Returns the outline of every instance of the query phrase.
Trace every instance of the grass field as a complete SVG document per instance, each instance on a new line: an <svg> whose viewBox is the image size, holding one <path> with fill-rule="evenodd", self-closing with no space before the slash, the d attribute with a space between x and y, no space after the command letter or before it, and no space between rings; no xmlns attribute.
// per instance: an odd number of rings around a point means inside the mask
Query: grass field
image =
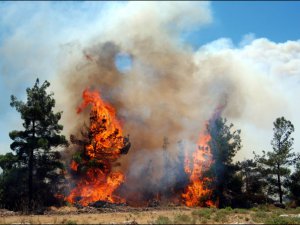
<svg viewBox="0 0 300 225"><path fill-rule="evenodd" d="M260 206L260 207L247 210L243 209L235 209L227 208L223 209L193 208L182 207L169 209L158 209L154 208L146 211L141 210L137 211L106 213L84 213L80 214L74 213L46 215L34 215L2 216L0 219L0 224L80 224L215 224L223 223L228 224L236 224L240 223L245 224L257 224L261 223L274 224L300 224L300 208L292 209L282 209L271 207Z"/></svg>

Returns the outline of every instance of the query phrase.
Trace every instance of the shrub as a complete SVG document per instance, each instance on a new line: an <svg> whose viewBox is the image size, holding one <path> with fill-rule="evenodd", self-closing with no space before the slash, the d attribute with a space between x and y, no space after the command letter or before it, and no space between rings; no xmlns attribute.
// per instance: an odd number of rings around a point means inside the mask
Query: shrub
<svg viewBox="0 0 300 225"><path fill-rule="evenodd" d="M239 208L237 208L233 210L235 214L236 213L243 214L247 214L248 212L248 210Z"/></svg>
<svg viewBox="0 0 300 225"><path fill-rule="evenodd" d="M227 207L223 209L226 211L232 211L232 208L231 207Z"/></svg>
<svg viewBox="0 0 300 225"><path fill-rule="evenodd" d="M215 214L215 217L213 218L217 221L215 222L221 222L219 221L225 222L227 221L227 217L228 211L224 209L222 209L218 210Z"/></svg>
<svg viewBox="0 0 300 225"><path fill-rule="evenodd" d="M254 223L255 222L264 222L267 218L268 216L266 212L262 211L257 211L253 216Z"/></svg>
<svg viewBox="0 0 300 225"><path fill-rule="evenodd" d="M212 213L212 210L211 209L203 208L205 209L200 209L192 211L192 215L197 217L202 218L209 219Z"/></svg>
<svg viewBox="0 0 300 225"><path fill-rule="evenodd" d="M194 222L191 217L187 216L189 215L181 214L177 214L174 219L174 223L177 224L186 224Z"/></svg>
<svg viewBox="0 0 300 225"><path fill-rule="evenodd" d="M172 224L172 222L168 217L164 216L159 216L154 222L154 224Z"/></svg>

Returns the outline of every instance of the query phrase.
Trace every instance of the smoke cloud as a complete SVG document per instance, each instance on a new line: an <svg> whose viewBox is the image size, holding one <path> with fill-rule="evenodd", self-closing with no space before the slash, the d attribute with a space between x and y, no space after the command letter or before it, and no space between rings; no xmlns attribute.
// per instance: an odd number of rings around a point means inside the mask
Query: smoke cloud
<svg viewBox="0 0 300 225"><path fill-rule="evenodd" d="M118 117L123 123L125 134L129 134L132 147L128 154L121 159L121 168L133 179L137 179L150 160L157 171L153 173L160 177L159 169L163 167L162 153L163 137L168 137L169 144L167 149L170 159L174 161L180 152L177 141L184 140L187 148L193 150L199 134L207 120L212 116L215 109L226 102L223 115L238 128L242 129L242 139L244 147L238 155L238 159L251 156L252 150L270 149L270 141L272 137L272 123L276 117L285 116L294 123L296 130L295 137L299 133L300 121L296 114L300 108L296 101L299 97L300 51L300 40L288 41L284 43L276 43L264 38L257 39L252 35L247 35L237 47L230 39L222 38L206 44L195 51L180 39L181 32L203 26L208 26L213 20L210 4L206 2L125 2L99 5L89 16L82 16L76 9L71 9L65 15L61 9L42 4L35 16L2 45L0 49L1 58L6 58L6 64L12 64L19 68L28 68L20 76L20 82L13 81L14 88L32 73L45 74L44 78L50 79L57 103L57 109L65 111L62 119L65 135L78 134L84 122L88 122L88 112L76 115L76 108L81 101L81 95L84 89L89 88L99 90L104 99L112 104L116 109ZM125 71L119 71L114 62L118 54L126 54L131 57L132 65ZM44 15L52 15L46 24L46 28L39 30L42 34L35 34L33 39L27 32L35 30ZM78 16L78 23L73 22L65 16ZM299 151L300 143L296 138L295 149ZM152 177L153 185L158 177ZM22 40L29 40L24 46ZM81 7L91 7L84 3ZM12 81L7 77L2 77L7 81ZM41 63L35 59L43 59Z"/></svg>

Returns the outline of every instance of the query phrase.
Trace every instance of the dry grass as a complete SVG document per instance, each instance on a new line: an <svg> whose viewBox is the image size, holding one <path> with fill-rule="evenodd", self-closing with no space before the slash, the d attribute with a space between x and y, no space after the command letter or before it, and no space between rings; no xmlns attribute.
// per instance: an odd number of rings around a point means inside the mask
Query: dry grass
<svg viewBox="0 0 300 225"><path fill-rule="evenodd" d="M48 215L12 216L0 217L0 224L12 224L16 223L31 224L132 224L136 223L141 224L217 224L223 223L230 224L237 223L250 224L265 223L280 224L284 223L289 224L300 224L300 218L295 216L300 214L300 208L287 210L275 208L263 208L246 210L244 209L233 209L229 208L221 209L194 208L180 207L181 208L159 209L153 209L145 211L139 210L141 211L118 212L114 213L84 213L80 214L72 213L65 215L56 214L54 215ZM281 214L295 215L291 216L282 217Z"/></svg>

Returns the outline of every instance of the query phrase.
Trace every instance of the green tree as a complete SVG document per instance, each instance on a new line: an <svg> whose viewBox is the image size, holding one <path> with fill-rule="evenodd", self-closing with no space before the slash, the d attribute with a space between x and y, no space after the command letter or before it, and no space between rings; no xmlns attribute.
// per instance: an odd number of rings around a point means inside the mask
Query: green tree
<svg viewBox="0 0 300 225"><path fill-rule="evenodd" d="M0 175L0 208L17 209L21 209L24 204L24 200L26 196L26 186L23 185L26 183L26 178L27 172L26 168L20 166L18 162L18 157L12 153L7 153L4 155L0 155L0 165L2 172Z"/></svg>
<svg viewBox="0 0 300 225"><path fill-rule="evenodd" d="M284 203L283 202L283 197L284 193L283 184L290 174L289 166L294 165L296 161L296 154L292 152L292 148L294 140L291 135L294 131L294 127L292 123L288 120L283 117L279 117L281 118L277 118L273 124L274 126L273 130L274 132L273 139L271 140L271 144L273 148L273 151L265 152L264 150L262 156L255 155L257 162L261 164L262 169L262 173L266 176L266 180L268 181L269 185L269 194L278 194L280 204Z"/></svg>
<svg viewBox="0 0 300 225"><path fill-rule="evenodd" d="M237 166L233 162L233 158L241 147L240 130L233 130L233 124L228 125L226 124L227 120L221 117L215 119L210 121L207 127L209 133L211 137L209 144L211 150L213 163L209 171L208 170L208 175L212 177L213 199L217 202L219 207L222 208L226 206L231 204L231 200L236 196L234 195L240 194L242 185L238 176L236 176Z"/></svg>
<svg viewBox="0 0 300 225"><path fill-rule="evenodd" d="M62 112L54 113L55 101L53 97L53 93L49 94L45 91L51 84L47 81L40 85L38 79L37 79L33 88L27 88L27 102L18 101L16 97L12 95L10 105L15 108L21 114L21 118L24 122L23 123L24 130L20 131L15 130L9 133L9 135L13 142L10 147L15 152L17 159L15 163L17 169L27 171L26 180L23 176L27 183L28 210L31 211L33 204L40 204L44 205L53 203L50 199L57 191L59 181L61 181L63 177L63 165L60 161L61 154L56 148L60 146L65 146L68 144L64 136L59 134L64 127L58 123L61 118ZM7 173L12 171L5 164L6 160L4 160L2 165L7 168Z"/></svg>
<svg viewBox="0 0 300 225"><path fill-rule="evenodd" d="M248 159L238 163L239 164L239 168L238 173L241 174L242 178L243 186L243 202L245 207L253 207L253 204L257 203L258 204L262 204L267 202L267 197L265 193L265 191L267 183L258 166L256 161L252 159Z"/></svg>
<svg viewBox="0 0 300 225"><path fill-rule="evenodd" d="M290 177L287 181L286 183L286 187L289 189L290 193L290 197L293 202L298 206L300 206L300 162L298 162L296 166L296 170L295 171Z"/></svg>

